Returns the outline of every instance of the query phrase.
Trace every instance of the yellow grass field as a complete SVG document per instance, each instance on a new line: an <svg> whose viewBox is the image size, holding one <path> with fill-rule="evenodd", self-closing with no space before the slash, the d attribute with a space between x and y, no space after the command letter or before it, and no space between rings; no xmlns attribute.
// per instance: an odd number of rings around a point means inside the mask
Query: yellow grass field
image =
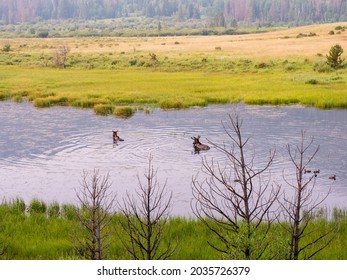
<svg viewBox="0 0 347 280"><path fill-rule="evenodd" d="M289 56L303 56L312 57L319 53L324 54L328 52L331 46L338 43L345 49L347 49L347 32L341 32L341 34L329 35L329 31L334 30L336 26L343 26L347 27L347 22L334 23L318 25L306 26L294 28L282 29L278 31L257 34L237 35L205 36L150 37L142 37L138 38L128 37L108 37L66 38L49 38L45 39L39 38L0 39L0 46L9 43L16 50L30 53L36 51L50 52L55 47L59 45L65 45L69 47L72 53L92 53L125 52L152 52L160 54L170 53L171 54L214 53L218 51L233 57L251 58L266 58L270 57L277 58ZM315 32L316 36L297 38L298 34L304 34L308 35Z"/></svg>

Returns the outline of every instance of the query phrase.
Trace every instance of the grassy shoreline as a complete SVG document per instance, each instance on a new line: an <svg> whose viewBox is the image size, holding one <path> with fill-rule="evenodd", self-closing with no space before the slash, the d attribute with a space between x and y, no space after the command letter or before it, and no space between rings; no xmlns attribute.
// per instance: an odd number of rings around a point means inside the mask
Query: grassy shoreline
<svg viewBox="0 0 347 280"><path fill-rule="evenodd" d="M325 56L334 44L339 43L346 49L347 32L329 36L329 32L344 22L295 28L260 34L255 34L228 36L209 36L122 38L113 37L99 38L66 38L30 39L24 38L0 39L0 82L0 100L11 99L18 102L26 98L38 107L61 106L72 106L93 109L99 115L113 114L125 117L130 116L138 109L145 109L149 107L159 107L165 109L179 109L212 104L224 104L242 102L253 105L283 105L298 104L326 109L336 108L347 109L347 93L345 89L347 80L347 64L337 70L329 69L325 62ZM64 68L58 68L54 66L56 51L63 45L69 50Z"/></svg>
<svg viewBox="0 0 347 280"><path fill-rule="evenodd" d="M347 109L347 66L337 70L328 69L325 64L325 54L336 41L346 42L347 33L332 37L327 33L334 25L327 25L270 33L239 36L223 36L175 38L71 38L42 40L38 39L13 39L0 40L0 85L0 100L12 100L18 103L28 99L35 107L70 106L93 109L99 115L113 115L124 118L132 116L136 110L147 110L152 107L166 109L183 109L192 107L243 102L252 105L285 105L298 104L325 109ZM0 245L6 245L6 254L0 258L17 259L78 259L71 241L71 236L78 225L72 206L55 204L37 207L35 211L20 200L0 204ZM206 241L214 238L200 220L172 216L169 221L169 229L163 241L178 239L181 247L172 259L223 259L220 254L207 245ZM332 244L314 257L317 259L347 259L347 216L344 210L337 209L335 213L341 213L339 230ZM70 51L64 68L54 67L54 51L62 45L67 45ZM110 259L127 259L126 254L116 235L113 236ZM312 230L320 234L332 222L322 215L315 220ZM275 226L274 236L283 237L283 228L279 224ZM114 215L114 224L123 217ZM313 36L297 36L298 32L302 34L317 34Z"/></svg>
<svg viewBox="0 0 347 280"><path fill-rule="evenodd" d="M134 111L139 108L154 107L159 107L163 109L181 109L196 106L206 106L210 104L224 104L242 102L252 105L283 105L298 104L326 109L338 108L347 109L347 93L344 88L347 78L345 69L334 73L296 72L288 72L275 69L268 71L264 70L244 73L219 73L191 71L187 72L166 72L141 69L106 70L102 69L93 70L67 69L49 69L0 66L1 79L0 100L10 99L19 102L26 98L37 107L64 106L70 106L94 109L97 114L103 115L117 113L120 107L127 107Z"/></svg>
<svg viewBox="0 0 347 280"><path fill-rule="evenodd" d="M61 260L80 259L74 249L74 234L78 227L78 220L75 212L76 206L68 204L60 205L56 202L49 204L39 200L34 200L27 206L20 198L9 202L3 202L0 206L0 244L6 247L5 255L0 255L0 259L14 259L18 260L41 259ZM163 247L170 240L178 241L178 247L171 259L180 260L217 260L227 257L214 250L208 245L207 241L217 242L216 237L205 227L203 223L195 218L177 217L172 216L169 220L168 226L163 237ZM327 248L316 255L314 259L333 260L347 260L347 253L345 249L347 242L347 216L345 210L334 209L333 220L327 218L324 211L315 219L312 226L317 235L338 220L339 228L333 241ZM120 232L119 220L124 218L116 213L113 218L111 243L108 259L131 259L123 247L119 237ZM282 226L277 223L274 227L274 235L282 239L277 241L283 242L284 234Z"/></svg>

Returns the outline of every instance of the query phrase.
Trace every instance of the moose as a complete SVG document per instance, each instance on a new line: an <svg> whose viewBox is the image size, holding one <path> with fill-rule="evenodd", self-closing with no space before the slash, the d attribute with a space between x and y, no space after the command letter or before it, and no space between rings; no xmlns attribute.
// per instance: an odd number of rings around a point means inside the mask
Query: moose
<svg viewBox="0 0 347 280"><path fill-rule="evenodd" d="M114 131L113 129L112 133L113 131L113 142L116 143L119 141L124 141L124 139L120 138L118 135L118 130Z"/></svg>
<svg viewBox="0 0 347 280"><path fill-rule="evenodd" d="M199 139L200 139L200 136L196 137L191 137L191 138L193 141L193 145L195 152L195 153L199 153L201 151L206 151L210 149L210 147L208 145L204 144L201 143Z"/></svg>

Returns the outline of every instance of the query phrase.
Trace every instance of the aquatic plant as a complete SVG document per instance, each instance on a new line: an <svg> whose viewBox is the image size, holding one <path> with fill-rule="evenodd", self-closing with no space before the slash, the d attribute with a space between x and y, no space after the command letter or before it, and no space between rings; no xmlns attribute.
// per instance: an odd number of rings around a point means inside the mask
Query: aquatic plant
<svg viewBox="0 0 347 280"><path fill-rule="evenodd" d="M135 112L135 111L132 107L128 106L116 106L113 110L113 114L117 117L124 118L128 118L132 116Z"/></svg>
<svg viewBox="0 0 347 280"><path fill-rule="evenodd" d="M113 113L114 107L114 106L107 104L95 104L93 108L95 113L98 115L108 115Z"/></svg>

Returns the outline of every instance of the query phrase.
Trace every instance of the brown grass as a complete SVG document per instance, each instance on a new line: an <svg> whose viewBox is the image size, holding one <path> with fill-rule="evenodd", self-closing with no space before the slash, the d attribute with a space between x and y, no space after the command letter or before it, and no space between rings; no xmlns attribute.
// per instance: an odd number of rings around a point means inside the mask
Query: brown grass
<svg viewBox="0 0 347 280"><path fill-rule="evenodd" d="M160 37L138 38L117 37L87 38L50 38L44 39L38 38L30 39L26 38L10 39L0 39L0 46L10 44L14 51L26 52L31 53L35 50L40 53L47 52L52 52L58 45L65 45L69 46L72 53L107 53L114 52L118 53L153 52L162 55L166 53L175 54L196 53L213 54L220 53L221 57L224 55L236 57L269 58L267 57L301 56L313 57L318 53L324 54L328 52L331 46L338 43L347 50L347 31L341 32L341 34L331 35L328 34L330 30L334 30L336 26L343 26L347 27L347 22L307 26L287 29L267 33L243 35L205 36ZM299 33L308 34L311 32L318 36L297 38Z"/></svg>

